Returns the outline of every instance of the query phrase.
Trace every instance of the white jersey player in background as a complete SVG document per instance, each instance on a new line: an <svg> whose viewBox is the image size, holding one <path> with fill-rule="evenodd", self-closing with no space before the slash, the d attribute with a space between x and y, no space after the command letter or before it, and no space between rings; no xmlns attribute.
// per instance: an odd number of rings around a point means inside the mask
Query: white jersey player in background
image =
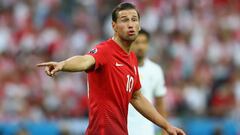
<svg viewBox="0 0 240 135"><path fill-rule="evenodd" d="M146 59L146 54L148 50L150 34L144 30L141 30L138 36L132 45L131 49L134 51L137 57L138 61L138 65L139 71L140 81L142 85L141 92L152 104L154 104L159 113L163 115L163 116L167 116L164 108L163 97L166 93L166 89L165 85L164 76L163 72L161 68L158 64L156 64L147 58ZM129 105L128 118L128 129L129 135L154 135L154 124L152 123L141 115L141 114L136 111L132 105ZM167 135L165 131L164 132L163 130L162 135Z"/></svg>

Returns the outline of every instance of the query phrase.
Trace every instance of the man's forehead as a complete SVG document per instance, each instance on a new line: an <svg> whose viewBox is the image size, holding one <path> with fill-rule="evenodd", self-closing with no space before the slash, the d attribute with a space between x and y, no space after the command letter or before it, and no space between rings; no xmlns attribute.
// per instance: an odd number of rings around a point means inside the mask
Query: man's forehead
<svg viewBox="0 0 240 135"><path fill-rule="evenodd" d="M129 16L138 16L137 11L133 9L128 9L130 10L123 10L118 12L118 16L120 17Z"/></svg>

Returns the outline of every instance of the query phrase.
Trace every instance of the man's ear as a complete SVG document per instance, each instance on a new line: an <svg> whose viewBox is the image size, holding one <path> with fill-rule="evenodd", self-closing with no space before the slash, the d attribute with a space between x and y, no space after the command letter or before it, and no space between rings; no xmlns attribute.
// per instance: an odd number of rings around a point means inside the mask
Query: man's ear
<svg viewBox="0 0 240 135"><path fill-rule="evenodd" d="M116 32L117 32L116 26L116 22L112 21L112 27L115 33Z"/></svg>

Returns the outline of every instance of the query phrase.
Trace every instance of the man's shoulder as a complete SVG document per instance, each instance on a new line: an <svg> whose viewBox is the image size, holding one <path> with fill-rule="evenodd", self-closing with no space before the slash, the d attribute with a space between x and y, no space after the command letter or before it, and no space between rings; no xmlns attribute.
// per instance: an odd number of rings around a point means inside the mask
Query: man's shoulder
<svg viewBox="0 0 240 135"><path fill-rule="evenodd" d="M99 56L104 57L108 56L109 53L111 49L109 43L108 44L109 40L104 40L106 41L101 41L98 43L97 43L93 46L92 46L90 51L88 51L88 54Z"/></svg>
<svg viewBox="0 0 240 135"><path fill-rule="evenodd" d="M91 51L94 50L100 51L104 53L109 52L110 49L111 51L111 42L109 38L108 40L102 41L98 43L93 47Z"/></svg>

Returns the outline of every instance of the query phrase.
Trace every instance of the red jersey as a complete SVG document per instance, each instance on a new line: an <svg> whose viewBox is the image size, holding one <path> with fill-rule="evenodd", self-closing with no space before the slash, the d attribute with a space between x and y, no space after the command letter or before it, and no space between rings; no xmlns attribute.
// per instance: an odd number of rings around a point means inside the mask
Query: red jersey
<svg viewBox="0 0 240 135"><path fill-rule="evenodd" d="M101 43L87 54L94 57L96 62L94 68L90 71L88 71L89 91L89 125L85 135L128 135L127 125L128 105L132 97L132 93L141 88L141 84L140 84L137 66L137 60L135 55L132 51L129 54L122 49L114 40L110 39Z"/></svg>

